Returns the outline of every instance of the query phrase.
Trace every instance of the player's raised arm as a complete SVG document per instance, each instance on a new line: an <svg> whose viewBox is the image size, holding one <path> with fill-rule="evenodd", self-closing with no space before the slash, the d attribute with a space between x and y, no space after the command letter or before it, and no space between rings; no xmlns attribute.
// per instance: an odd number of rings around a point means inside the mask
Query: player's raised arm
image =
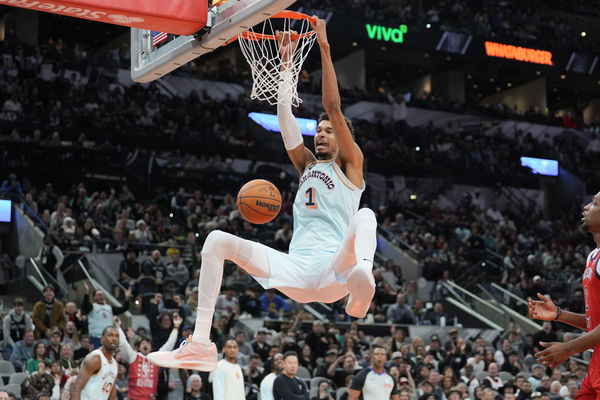
<svg viewBox="0 0 600 400"><path fill-rule="evenodd" d="M279 32L278 30L277 35L282 61L278 90L278 97L277 114L283 141L289 157L292 162L301 175L309 163L314 161L315 157L311 151L305 147L300 128L292 112L291 106L292 98L290 86L295 84L293 77L294 77L293 53L296 49L298 42L297 40L291 40L291 35L296 32Z"/></svg>
<svg viewBox="0 0 600 400"><path fill-rule="evenodd" d="M80 400L82 391L85 386L88 382L91 376L97 373L101 368L101 362L100 357L96 354L92 354L87 356L80 368L79 373L75 382L75 387L72 394L72 400Z"/></svg>
<svg viewBox="0 0 600 400"><path fill-rule="evenodd" d="M322 70L322 101L337 138L341 158L343 163L346 164L346 168L356 169L359 171L347 171L354 175L355 173L360 174L359 187L362 183L362 174L363 154L359 147L355 142L341 109L341 102L337 80L330 52L330 47L327 37L325 21L315 16L314 15L315 23L313 26L317 35L317 41L320 47ZM351 176L347 177L355 183Z"/></svg>

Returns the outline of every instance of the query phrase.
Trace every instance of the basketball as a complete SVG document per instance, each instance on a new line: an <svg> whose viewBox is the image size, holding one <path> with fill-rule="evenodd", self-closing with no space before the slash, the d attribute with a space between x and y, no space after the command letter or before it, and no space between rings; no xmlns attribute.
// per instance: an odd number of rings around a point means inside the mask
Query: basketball
<svg viewBox="0 0 600 400"><path fill-rule="evenodd" d="M237 200L237 206L242 217L251 223L256 224L264 224L273 220L278 214L281 208L281 196L279 191L275 185L268 181L260 179L256 179L248 182L243 186L238 193Z"/></svg>

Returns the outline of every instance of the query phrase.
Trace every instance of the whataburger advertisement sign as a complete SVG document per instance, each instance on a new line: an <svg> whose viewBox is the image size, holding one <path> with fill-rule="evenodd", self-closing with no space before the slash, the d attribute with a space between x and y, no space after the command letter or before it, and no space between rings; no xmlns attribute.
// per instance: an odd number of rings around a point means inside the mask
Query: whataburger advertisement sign
<svg viewBox="0 0 600 400"><path fill-rule="evenodd" d="M490 57L498 57L508 59L512 59L523 62L535 63L536 64L553 65L552 57L553 57L552 53L548 51L533 49L517 46L487 41L484 43L485 47L486 55Z"/></svg>

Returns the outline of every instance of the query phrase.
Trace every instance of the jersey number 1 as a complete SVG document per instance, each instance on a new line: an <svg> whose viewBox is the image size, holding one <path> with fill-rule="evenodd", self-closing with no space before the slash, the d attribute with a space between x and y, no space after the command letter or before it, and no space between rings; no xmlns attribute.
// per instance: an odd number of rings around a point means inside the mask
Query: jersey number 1
<svg viewBox="0 0 600 400"><path fill-rule="evenodd" d="M311 187L306 192L306 196L308 199L306 203L305 204L306 208L312 209L316 209L319 207L318 206L315 200L316 200L316 191L315 189Z"/></svg>

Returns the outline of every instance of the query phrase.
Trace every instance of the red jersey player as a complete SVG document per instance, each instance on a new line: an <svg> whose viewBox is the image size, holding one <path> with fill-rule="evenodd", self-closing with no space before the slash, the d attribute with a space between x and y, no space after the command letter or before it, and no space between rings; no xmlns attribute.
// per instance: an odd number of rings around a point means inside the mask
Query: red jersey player
<svg viewBox="0 0 600 400"><path fill-rule="evenodd" d="M529 312L533 318L548 321L556 320L588 331L576 339L566 342L539 343L546 349L534 355L541 363L550 368L554 368L565 362L571 355L580 353L591 348L595 350L589 365L588 372L576 396L576 400L595 400L600 394L600 255L600 193L597 193L590 203L586 205L583 212L582 223L592 234L597 247L589 254L583 277L583 288L585 300L585 314L576 313L563 310L547 298L538 293L537 295L540 301L529 299Z"/></svg>

